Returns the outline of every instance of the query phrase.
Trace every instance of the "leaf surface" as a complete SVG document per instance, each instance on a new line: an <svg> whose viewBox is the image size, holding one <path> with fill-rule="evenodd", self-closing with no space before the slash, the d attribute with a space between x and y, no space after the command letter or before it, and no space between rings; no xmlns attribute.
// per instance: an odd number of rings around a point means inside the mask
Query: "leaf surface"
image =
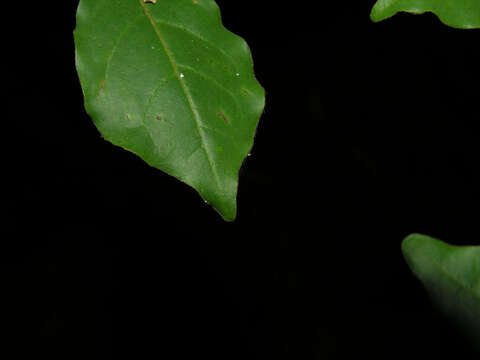
<svg viewBox="0 0 480 360"><path fill-rule="evenodd" d="M414 274L421 280L438 306L450 317L455 320L466 329L476 343L480 342L480 246L453 246L436 239L422 235L415 234L408 237L403 241L402 250L406 260Z"/></svg>
<svg viewBox="0 0 480 360"><path fill-rule="evenodd" d="M149 164L189 184L227 220L233 220L236 215L236 199L239 169L252 146L257 125L264 106L264 92L254 76L252 59L246 42L223 27L218 6L213 0L161 0L146 2L142 0L81 0L77 12L77 25L75 30L76 64L83 91L86 110L105 139L138 155Z"/></svg>
<svg viewBox="0 0 480 360"><path fill-rule="evenodd" d="M452 27L465 29L480 28L480 0L378 0L372 9L371 16L372 20L377 22L383 20L392 16L399 12L408 12L418 14L429 12L436 14L443 23Z"/></svg>

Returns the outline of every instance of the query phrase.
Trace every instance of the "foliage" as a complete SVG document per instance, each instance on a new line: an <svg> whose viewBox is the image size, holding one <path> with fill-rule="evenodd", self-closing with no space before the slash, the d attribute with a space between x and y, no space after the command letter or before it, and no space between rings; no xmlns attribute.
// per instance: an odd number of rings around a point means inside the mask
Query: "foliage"
<svg viewBox="0 0 480 360"><path fill-rule="evenodd" d="M415 234L406 238L403 243L402 249L407 262L414 273L424 284L431 294L433 299L445 313L454 319L466 329L473 337L474 343L478 344L480 339L480 247L454 247L427 236ZM429 11L435 13L443 23L452 27L465 29L480 28L480 1L469 0L378 0L372 10L371 15L372 21L381 21L403 11L419 14Z"/></svg>
<svg viewBox="0 0 480 360"><path fill-rule="evenodd" d="M158 168L190 185L228 221L236 217L236 199L239 169L252 146L257 124L264 107L264 91L254 77L252 59L247 45L244 40L226 30L222 25L219 8L213 0L167 0L146 2L142 0L81 0L77 12L77 26L75 32L76 64L84 95L86 109L105 139L138 155L152 166Z"/></svg>
<svg viewBox="0 0 480 360"><path fill-rule="evenodd" d="M223 28L218 7L214 0L81 0L77 13L77 27L75 31L76 63L85 98L85 106L102 135L111 142L137 154L149 164L189 184L227 220L233 220L236 215L236 199L239 169L252 146L257 125L264 106L264 91L255 79L252 59L246 42ZM480 247L456 247L426 236L414 234L404 240L402 248L406 260L413 272L425 285L437 305L468 330L478 343L480 337ZM433 12L444 23L452 27L465 29L480 28L480 0L378 0L371 12L372 21L381 21L400 12L420 13Z"/></svg>
<svg viewBox="0 0 480 360"><path fill-rule="evenodd" d="M480 27L480 1L476 0L378 0L372 10L371 15L372 20L377 22L383 20L392 16L399 12L407 12L419 14L427 12L431 12L437 15L441 21L447 25L457 28L470 29Z"/></svg>
<svg viewBox="0 0 480 360"><path fill-rule="evenodd" d="M402 250L406 260L413 272L425 285L435 302L445 313L467 329L477 344L480 340L480 246L453 246L427 236L414 234L403 240Z"/></svg>

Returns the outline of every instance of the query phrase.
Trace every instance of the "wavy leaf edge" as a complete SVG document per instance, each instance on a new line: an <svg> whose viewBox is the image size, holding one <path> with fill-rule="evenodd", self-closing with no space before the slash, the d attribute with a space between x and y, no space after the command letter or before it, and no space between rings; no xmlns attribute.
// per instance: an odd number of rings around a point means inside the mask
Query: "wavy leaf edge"
<svg viewBox="0 0 480 360"><path fill-rule="evenodd" d="M373 7L370 14L371 21L379 22L389 18L399 13L421 14L428 13L434 14L443 23L448 26L459 29L480 29L480 2L473 0L439 0L378 0Z"/></svg>

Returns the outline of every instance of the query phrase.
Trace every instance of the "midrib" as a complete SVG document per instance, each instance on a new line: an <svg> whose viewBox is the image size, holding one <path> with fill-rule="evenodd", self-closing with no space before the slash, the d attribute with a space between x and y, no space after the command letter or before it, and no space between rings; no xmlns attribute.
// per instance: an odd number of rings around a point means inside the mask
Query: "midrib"
<svg viewBox="0 0 480 360"><path fill-rule="evenodd" d="M204 125L198 112L193 99L188 88L186 86L180 75L180 72L177 66L174 58L165 40L146 5L143 0L139 0L145 14L148 18L168 58L181 87L186 98L195 121L197 131L200 138L201 146L205 154L211 171L217 186L221 190L220 181L211 155L207 148L205 141L205 134L201 127Z"/></svg>

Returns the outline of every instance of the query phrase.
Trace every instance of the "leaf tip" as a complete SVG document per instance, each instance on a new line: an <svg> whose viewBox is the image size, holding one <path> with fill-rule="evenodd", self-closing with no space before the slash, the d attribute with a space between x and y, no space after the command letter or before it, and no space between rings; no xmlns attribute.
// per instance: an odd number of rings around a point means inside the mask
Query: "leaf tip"
<svg viewBox="0 0 480 360"><path fill-rule="evenodd" d="M236 217L236 205L234 202L233 206L229 206L228 208L218 209L214 207L214 208L220 215L225 222L231 222L235 221Z"/></svg>
<svg viewBox="0 0 480 360"><path fill-rule="evenodd" d="M428 243L430 243L436 239L434 239L428 236L417 233L413 233L403 239L401 247L404 257L408 263L411 263L412 257L416 254L418 249L424 247Z"/></svg>
<svg viewBox="0 0 480 360"><path fill-rule="evenodd" d="M403 247L407 247L411 245L411 244L419 239L426 237L427 236L417 233L412 233L403 239L402 246Z"/></svg>
<svg viewBox="0 0 480 360"><path fill-rule="evenodd" d="M227 198L217 194L212 196L212 195L206 197L206 194L200 194L205 204L210 206L214 210L218 213L225 222L232 222L236 219L237 211L236 197L236 193L235 193L232 200L231 196Z"/></svg>
<svg viewBox="0 0 480 360"><path fill-rule="evenodd" d="M376 23L381 21L382 20L378 15L378 14L375 9L375 7L373 8L372 9L370 13L370 19L371 21Z"/></svg>
<svg viewBox="0 0 480 360"><path fill-rule="evenodd" d="M390 16L385 16L385 6L382 2L382 0L378 0L374 5L370 13L370 20L376 23L381 21L385 19ZM393 14L389 15L392 16Z"/></svg>

